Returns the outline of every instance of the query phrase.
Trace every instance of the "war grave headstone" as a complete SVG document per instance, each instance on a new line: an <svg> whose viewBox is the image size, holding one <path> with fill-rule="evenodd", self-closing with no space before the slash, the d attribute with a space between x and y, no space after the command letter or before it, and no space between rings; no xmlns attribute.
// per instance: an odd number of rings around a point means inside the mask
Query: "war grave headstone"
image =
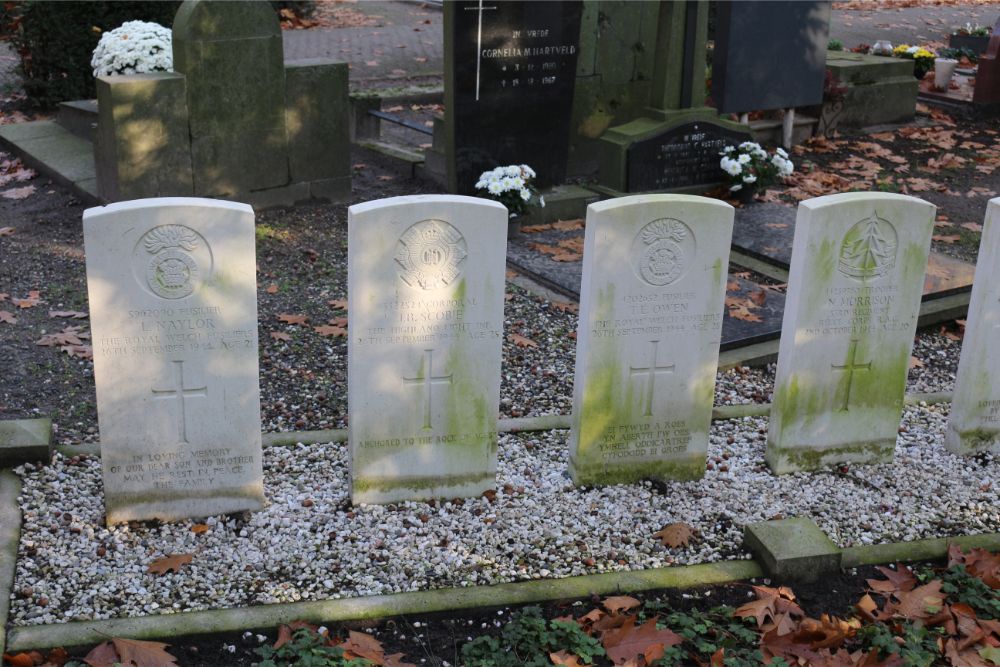
<svg viewBox="0 0 1000 667"><path fill-rule="evenodd" d="M705 91L708 18L708 2L695 1L658 3L652 77L646 107L636 116L617 116L599 136L597 150L599 155L598 190L611 195L649 190L703 191L705 187L723 181L717 163L718 152L726 145L751 139L748 127L720 118L716 110L706 105ZM580 102L593 109L588 119L605 107L584 100ZM626 11L639 11L630 3L625 3ZM710 164L713 154L717 162L713 171Z"/></svg>
<svg viewBox="0 0 1000 667"><path fill-rule="evenodd" d="M84 211L83 223L107 524L155 518L166 521L263 508L264 502L262 475L258 358L254 215L249 205L194 198L162 198L119 203Z"/></svg>
<svg viewBox="0 0 1000 667"><path fill-rule="evenodd" d="M799 204L765 457L775 474L812 469L839 462L888 462L893 457L936 207L913 197L883 193L846 193L807 200Z"/></svg>
<svg viewBox="0 0 1000 667"><path fill-rule="evenodd" d="M588 208L570 440L570 471L575 483L595 485L633 482L645 478L696 480L704 475L726 289L728 258L734 209L724 202L688 195L651 195L622 198L594 204Z"/></svg>
<svg viewBox="0 0 1000 667"><path fill-rule="evenodd" d="M497 462L497 436L504 293L504 257L507 211L501 204L483 199L448 195L420 195L377 200L348 208L348 298L349 302L348 389L351 495L353 503L384 503L410 499L475 496L494 487Z"/></svg>
<svg viewBox="0 0 1000 667"><path fill-rule="evenodd" d="M562 183L565 177L569 135L568 123L573 97L583 3L579 0L540 3L520 1L486 2L479 0L461 0L444 4L445 64L445 115L443 127L448 190L462 194L472 194L479 174L500 165L528 163L537 173L539 188Z"/></svg>
<svg viewBox="0 0 1000 667"><path fill-rule="evenodd" d="M268 3L184 0L174 19L172 34L174 72L98 78L98 128L95 145L99 197L105 201L168 195L194 195L235 199L263 206L292 203L312 198L335 199L350 192L350 174L347 63L317 59L284 64L280 21Z"/></svg>
<svg viewBox="0 0 1000 667"><path fill-rule="evenodd" d="M1000 370L993 348L1000 325L1000 292L994 269L1000 264L1000 198L989 201L983 229L976 269L976 278L972 292L961 356L959 362L949 422L945 440L948 449L961 454L989 451L1000 454Z"/></svg>

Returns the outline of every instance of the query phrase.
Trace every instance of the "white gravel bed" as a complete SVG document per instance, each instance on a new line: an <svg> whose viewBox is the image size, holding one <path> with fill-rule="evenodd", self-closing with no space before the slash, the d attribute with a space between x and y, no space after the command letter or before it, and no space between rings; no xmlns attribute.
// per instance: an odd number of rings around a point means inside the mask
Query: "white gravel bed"
<svg viewBox="0 0 1000 667"><path fill-rule="evenodd" d="M170 525L134 524L105 529L99 460L57 458L52 467L20 467L24 487L20 501L25 515L10 617L15 626L260 604L393 593L443 587L459 587L749 557L740 544L744 524L780 517L808 516L841 546L1000 531L999 457L984 455L960 459L941 446L948 405L907 408L892 464L774 477L762 460L768 420L754 417L714 423L706 477L698 482L574 489L566 471L566 430L502 436L496 497L452 502L349 507L346 450L341 444L269 448L264 459L268 508L258 513L206 519L207 533L192 533L193 521ZM685 521L697 529L697 538L685 548L666 549L651 534L675 521ZM193 561L178 572L160 576L147 573L147 564L165 554L193 553Z"/></svg>

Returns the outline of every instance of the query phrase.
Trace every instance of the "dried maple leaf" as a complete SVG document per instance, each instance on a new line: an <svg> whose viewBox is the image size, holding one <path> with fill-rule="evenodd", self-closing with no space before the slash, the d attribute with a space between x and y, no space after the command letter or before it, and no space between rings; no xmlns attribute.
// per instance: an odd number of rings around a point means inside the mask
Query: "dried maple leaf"
<svg viewBox="0 0 1000 667"><path fill-rule="evenodd" d="M193 560L193 554L173 554L154 560L149 564L147 572L162 575L172 571L178 574L182 567Z"/></svg>
<svg viewBox="0 0 1000 667"><path fill-rule="evenodd" d="M4 662L9 664L13 667L35 667L40 664L44 659L38 651L24 652L16 654L10 654L4 653L2 657Z"/></svg>
<svg viewBox="0 0 1000 667"><path fill-rule="evenodd" d="M328 301L328 305L338 310L348 310L348 299L335 299Z"/></svg>
<svg viewBox="0 0 1000 667"><path fill-rule="evenodd" d="M946 243L950 244L955 243L961 240L961 235L933 235L932 240L937 242Z"/></svg>
<svg viewBox="0 0 1000 667"><path fill-rule="evenodd" d="M551 301L550 304L559 311L564 312L577 313L579 309L578 305L573 303L558 301Z"/></svg>
<svg viewBox="0 0 1000 667"><path fill-rule="evenodd" d="M18 307L22 309L25 309L34 307L40 303L40 292L36 290L29 291L28 296L22 299L16 298L11 298L11 302Z"/></svg>
<svg viewBox="0 0 1000 667"><path fill-rule="evenodd" d="M328 320L328 324L339 327L348 327L348 317L339 316Z"/></svg>
<svg viewBox="0 0 1000 667"><path fill-rule="evenodd" d="M384 657L383 667L416 667L416 663L404 662L402 659L404 655L403 653L398 653L390 655Z"/></svg>
<svg viewBox="0 0 1000 667"><path fill-rule="evenodd" d="M305 315L283 314L279 314L278 317L279 321L293 325L304 325L309 321L309 317Z"/></svg>
<svg viewBox="0 0 1000 667"><path fill-rule="evenodd" d="M30 185L19 188L15 188L9 189L0 193L0 197L16 200L24 199L34 193L36 189L34 185Z"/></svg>
<svg viewBox="0 0 1000 667"><path fill-rule="evenodd" d="M12 324L17 322L17 320L11 312L3 310L0 310L0 322L4 322Z"/></svg>
<svg viewBox="0 0 1000 667"><path fill-rule="evenodd" d="M553 664L553 665L563 667L590 667L589 664L586 665L580 662L580 657L565 650L561 650L557 652L550 652L549 657Z"/></svg>
<svg viewBox="0 0 1000 667"><path fill-rule="evenodd" d="M378 664L382 664L384 657L384 650L380 642L373 637L365 633L353 631L349 631L348 639L341 646L345 652L345 657L355 658L356 657L364 658Z"/></svg>
<svg viewBox="0 0 1000 667"><path fill-rule="evenodd" d="M762 288L758 291L756 291L749 294L749 298L757 307L762 307L766 301L767 297L766 291Z"/></svg>
<svg viewBox="0 0 1000 667"><path fill-rule="evenodd" d="M569 252L560 252L555 254L551 257L553 261L560 262L577 262L582 260L582 255L577 253Z"/></svg>
<svg viewBox="0 0 1000 667"><path fill-rule="evenodd" d="M653 534L653 537L659 539L663 546L674 548L687 546L694 532L693 527L683 522L677 522L666 525L660 530Z"/></svg>
<svg viewBox="0 0 1000 667"><path fill-rule="evenodd" d="M993 589L1000 589L1000 554L994 554L979 548L974 548L965 554L957 545L951 544L949 548L949 566L960 564L964 565L969 574L980 579Z"/></svg>
<svg viewBox="0 0 1000 667"><path fill-rule="evenodd" d="M269 335L273 339L281 341L289 341L292 339L291 335L284 332L271 331Z"/></svg>
<svg viewBox="0 0 1000 667"><path fill-rule="evenodd" d="M603 599L602 604L607 610L613 614L619 614L623 612L637 607L643 604L637 599L630 596L614 596ZM599 612L599 610L594 610Z"/></svg>
<svg viewBox="0 0 1000 667"><path fill-rule="evenodd" d="M968 223L963 223L959 226L961 227L974 232L980 233L983 231L983 227L980 223L970 222L966 222Z"/></svg>
<svg viewBox="0 0 1000 667"><path fill-rule="evenodd" d="M199 523L193 525L190 529L192 533L199 534L205 533L209 530L209 526L203 523Z"/></svg>
<svg viewBox="0 0 1000 667"><path fill-rule="evenodd" d="M326 325L312 327L316 332L325 337L333 336L338 337L342 337L347 335L347 329L338 326Z"/></svg>
<svg viewBox="0 0 1000 667"><path fill-rule="evenodd" d="M552 229L552 224L539 224L537 225L522 226L520 231L523 233L533 234L534 233L538 233Z"/></svg>
<svg viewBox="0 0 1000 667"><path fill-rule="evenodd" d="M552 224L551 227L556 230L563 231L570 231L584 228L584 223L583 219L577 218L578 219L564 220L560 220Z"/></svg>
<svg viewBox="0 0 1000 667"><path fill-rule="evenodd" d="M924 362L916 357L911 355L909 363L909 368L922 368L925 366Z"/></svg>
<svg viewBox="0 0 1000 667"><path fill-rule="evenodd" d="M657 617L653 617L639 627L635 627L635 617L630 616L623 627L608 631L601 636L602 643L609 658L617 665L642 656L647 665L663 657L666 648L683 643L684 638L668 629L657 630L656 625Z"/></svg>
<svg viewBox="0 0 1000 667"><path fill-rule="evenodd" d="M89 317L88 313L77 311L49 311L49 318L60 318L83 319Z"/></svg>
<svg viewBox="0 0 1000 667"><path fill-rule="evenodd" d="M7 226L0 228L0 237L9 236L13 235L15 228Z"/></svg>
<svg viewBox="0 0 1000 667"><path fill-rule="evenodd" d="M165 643L117 638L112 638L112 642L123 666L148 667L171 667L176 665L176 658L163 649L170 645Z"/></svg>
<svg viewBox="0 0 1000 667"><path fill-rule="evenodd" d="M39 346L53 346L76 345L83 345L79 331L75 331L76 327L70 327L61 332L56 332L43 335L35 344Z"/></svg>
<svg viewBox="0 0 1000 667"><path fill-rule="evenodd" d="M933 580L927 584L917 587L910 591L898 595L900 602L896 605L887 605L883 612L883 618L890 617L901 617L909 620L926 619L939 612L943 606L946 595L940 590L943 584L942 580Z"/></svg>
<svg viewBox="0 0 1000 667"><path fill-rule="evenodd" d="M902 564L897 564L896 569L877 565L876 569L887 578L885 580L867 579L866 582L871 590L877 593L894 595L903 592L907 592L913 589L917 585L917 580L910 568Z"/></svg>
<svg viewBox="0 0 1000 667"><path fill-rule="evenodd" d="M277 285L273 283L272 282L265 290L265 292L269 294L273 294L277 293L279 289Z"/></svg>
<svg viewBox="0 0 1000 667"><path fill-rule="evenodd" d="M120 663L118 654L111 642L103 642L91 650L84 659L84 662L91 667L113 667Z"/></svg>
<svg viewBox="0 0 1000 667"><path fill-rule="evenodd" d="M532 347L537 348L538 344L532 340L519 334L512 333L508 335L508 340L509 340L519 347Z"/></svg>
<svg viewBox="0 0 1000 667"><path fill-rule="evenodd" d="M93 350L91 345L66 345L60 347L60 350L67 353L71 357L86 359L93 359Z"/></svg>

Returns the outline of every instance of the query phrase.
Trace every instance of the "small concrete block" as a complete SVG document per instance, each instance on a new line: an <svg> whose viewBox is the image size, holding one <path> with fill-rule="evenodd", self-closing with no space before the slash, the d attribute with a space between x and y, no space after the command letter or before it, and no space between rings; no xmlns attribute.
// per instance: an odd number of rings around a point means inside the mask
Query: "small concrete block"
<svg viewBox="0 0 1000 667"><path fill-rule="evenodd" d="M313 59L289 63L285 69L285 119L290 173L292 182L312 181L350 176L350 142L348 86L348 68L346 63L325 59Z"/></svg>
<svg viewBox="0 0 1000 667"><path fill-rule="evenodd" d="M27 462L49 462L51 452L50 448L51 444L52 424L50 418L39 418L35 419L11 420L0 421L0 468L12 468Z"/></svg>
<svg viewBox="0 0 1000 667"><path fill-rule="evenodd" d="M777 579L804 582L815 581L825 575L839 571L841 564L841 551L812 520L805 518L792 518L757 523L746 526L744 534L744 545L751 551L767 573Z"/></svg>

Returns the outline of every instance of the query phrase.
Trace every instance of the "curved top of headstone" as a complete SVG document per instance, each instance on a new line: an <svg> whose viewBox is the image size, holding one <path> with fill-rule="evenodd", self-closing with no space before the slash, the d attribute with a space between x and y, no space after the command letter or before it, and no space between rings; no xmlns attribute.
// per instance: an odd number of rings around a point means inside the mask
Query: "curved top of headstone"
<svg viewBox="0 0 1000 667"><path fill-rule="evenodd" d="M174 40L181 39L193 41L211 41L280 36L281 32L277 15L269 2L216 0L185 0L176 13L172 30Z"/></svg>

